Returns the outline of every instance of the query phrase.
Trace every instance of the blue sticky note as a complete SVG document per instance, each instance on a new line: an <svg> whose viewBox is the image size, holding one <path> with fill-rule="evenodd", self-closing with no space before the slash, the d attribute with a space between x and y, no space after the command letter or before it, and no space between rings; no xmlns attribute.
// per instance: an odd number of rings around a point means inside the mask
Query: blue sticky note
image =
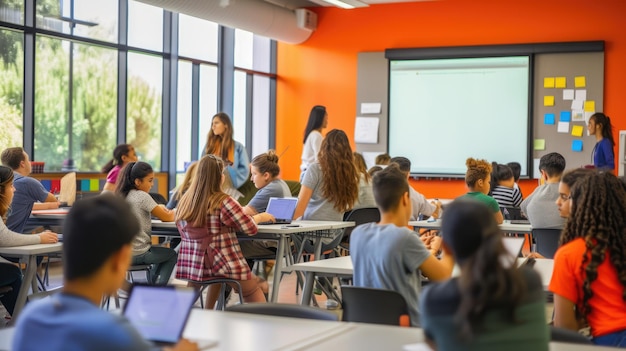
<svg viewBox="0 0 626 351"><path fill-rule="evenodd" d="M571 111L561 111L560 114L560 119L558 119L562 122L570 122L571 120Z"/></svg>
<svg viewBox="0 0 626 351"><path fill-rule="evenodd" d="M555 123L555 114L551 113L546 113L544 116L544 124L549 125L554 125Z"/></svg>
<svg viewBox="0 0 626 351"><path fill-rule="evenodd" d="M52 183L51 180L41 180L40 182L47 191L51 191L51 187Z"/></svg>
<svg viewBox="0 0 626 351"><path fill-rule="evenodd" d="M583 141L581 140L573 140L572 143L572 151L577 152L582 152L583 148Z"/></svg>

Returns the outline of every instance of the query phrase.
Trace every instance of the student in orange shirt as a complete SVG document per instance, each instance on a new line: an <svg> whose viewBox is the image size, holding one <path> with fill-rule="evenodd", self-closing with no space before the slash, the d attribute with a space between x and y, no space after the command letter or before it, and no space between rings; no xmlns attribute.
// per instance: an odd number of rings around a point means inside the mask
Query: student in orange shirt
<svg viewBox="0 0 626 351"><path fill-rule="evenodd" d="M590 172L577 180L572 187L569 197L569 217L561 237L560 246L555 255L553 276L549 288L554 294L555 326L570 329L576 331L588 324L591 329L592 341L598 345L626 347L626 253L626 185L611 173L605 172Z"/></svg>

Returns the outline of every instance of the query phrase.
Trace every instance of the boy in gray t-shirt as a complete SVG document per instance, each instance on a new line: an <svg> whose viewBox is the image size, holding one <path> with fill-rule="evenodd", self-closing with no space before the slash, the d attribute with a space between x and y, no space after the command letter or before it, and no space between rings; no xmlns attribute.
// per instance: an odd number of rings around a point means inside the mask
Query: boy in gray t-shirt
<svg viewBox="0 0 626 351"><path fill-rule="evenodd" d="M381 212L381 221L377 223L370 223L359 226L352 231L350 249L354 270L354 286L393 290L399 292L405 299L409 308L412 326L419 326L418 295L421 288L420 272L430 280L437 281L449 279L454 265L453 257L445 252L441 260L432 255L420 239L418 233L406 228L411 214L411 204L408 181L396 165L392 165L376 173L373 179L373 187L374 197Z"/></svg>

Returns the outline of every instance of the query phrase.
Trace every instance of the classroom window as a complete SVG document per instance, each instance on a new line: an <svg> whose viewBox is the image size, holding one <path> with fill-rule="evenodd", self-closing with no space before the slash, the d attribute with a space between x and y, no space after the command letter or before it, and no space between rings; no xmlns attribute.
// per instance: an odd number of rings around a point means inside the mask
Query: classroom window
<svg viewBox="0 0 626 351"><path fill-rule="evenodd" d="M271 82L270 78L264 76L256 75L253 78L252 121L252 133L251 158L270 149L270 87ZM279 150L278 153L281 154L283 150Z"/></svg>
<svg viewBox="0 0 626 351"><path fill-rule="evenodd" d="M22 101L23 93L23 62L24 58L23 49L23 33L9 30L0 29L0 81L3 81L0 85L0 116L2 116L3 128L0 128L0 145L11 146L15 146L22 145L23 133Z"/></svg>
<svg viewBox="0 0 626 351"><path fill-rule="evenodd" d="M127 142L133 145L141 160L148 163L158 172L161 168L161 147L162 125L162 83L163 59L159 56L147 55L130 52L128 56L127 103Z"/></svg>
<svg viewBox="0 0 626 351"><path fill-rule="evenodd" d="M239 71L235 71L234 92L233 122L234 134L234 138L245 146L247 147L246 142L246 125L247 115L246 113L248 104L247 101L247 76L245 72Z"/></svg>
<svg viewBox="0 0 626 351"><path fill-rule="evenodd" d="M37 0L37 27L66 34L111 42L117 42L118 36L118 0L98 0L97 2L93 0Z"/></svg>
<svg viewBox="0 0 626 351"><path fill-rule="evenodd" d="M35 160L46 162L45 171L57 171L78 169L82 171L98 171L110 156L111 150L115 147L116 127L117 83L116 75L117 57L115 50L46 37L38 36L37 40L35 89L36 93L35 110L35 151L33 156Z"/></svg>
<svg viewBox="0 0 626 351"><path fill-rule="evenodd" d="M0 0L0 21L8 22L18 24L23 24L24 20L23 14L24 12L24 0Z"/></svg>
<svg viewBox="0 0 626 351"><path fill-rule="evenodd" d="M235 66L242 69L253 70L266 73L270 73L271 40L265 37L260 36L244 30L236 29L235 32Z"/></svg>
<svg viewBox="0 0 626 351"><path fill-rule="evenodd" d="M128 45L134 47L157 51L163 51L163 9L161 8L130 0L128 3Z"/></svg>
<svg viewBox="0 0 626 351"><path fill-rule="evenodd" d="M200 65L200 77L199 98L200 102L199 109L199 130L198 141L199 149L199 156L201 155L205 145L208 133L211 127L212 118L217 112L217 67L210 65Z"/></svg>
<svg viewBox="0 0 626 351"><path fill-rule="evenodd" d="M179 14L179 43L178 52L180 56L198 59L213 62L217 62L218 44L218 26L216 23L204 20L195 17Z"/></svg>
<svg viewBox="0 0 626 351"><path fill-rule="evenodd" d="M177 127L176 172L184 172L184 165L191 160L191 153L190 132L192 129L192 92L193 88L192 83L192 64L187 61L179 61L178 66L177 103Z"/></svg>

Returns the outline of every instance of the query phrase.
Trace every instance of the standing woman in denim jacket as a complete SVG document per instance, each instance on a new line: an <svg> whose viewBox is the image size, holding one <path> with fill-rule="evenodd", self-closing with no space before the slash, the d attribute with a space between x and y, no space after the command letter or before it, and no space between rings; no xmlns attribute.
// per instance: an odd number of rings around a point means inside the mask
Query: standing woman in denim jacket
<svg viewBox="0 0 626 351"><path fill-rule="evenodd" d="M233 135L233 126L230 118L226 113L220 112L212 117L211 129L208 134L206 143L203 151L202 156L210 154L216 155L222 159L227 167L226 178L223 185L225 192L236 199L243 195L236 190L243 185L249 176L249 159L246 150L242 144L234 140Z"/></svg>

